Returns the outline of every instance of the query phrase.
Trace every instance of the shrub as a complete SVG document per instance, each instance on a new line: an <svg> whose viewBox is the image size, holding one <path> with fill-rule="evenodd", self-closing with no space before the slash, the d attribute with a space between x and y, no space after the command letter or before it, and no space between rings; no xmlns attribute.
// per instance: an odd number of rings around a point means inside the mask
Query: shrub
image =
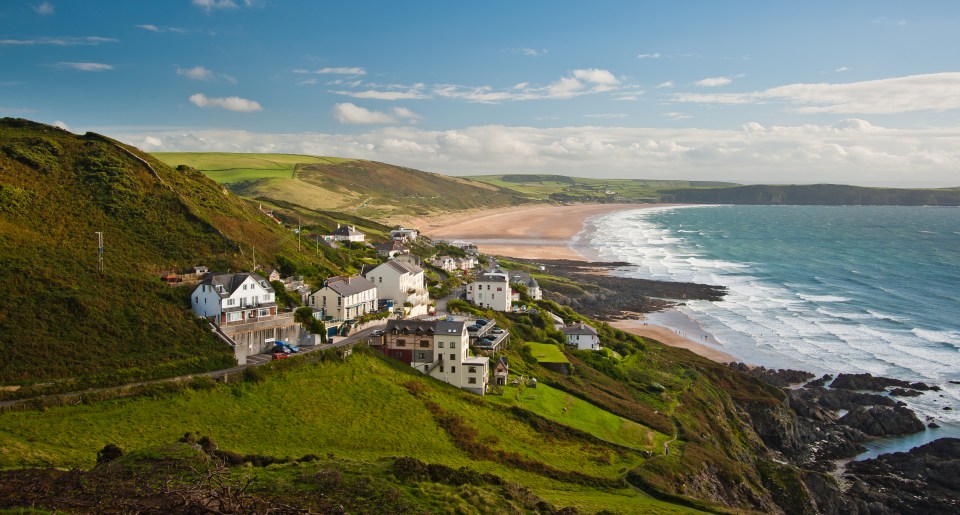
<svg viewBox="0 0 960 515"><path fill-rule="evenodd" d="M111 443L104 446L101 450L97 452L97 464L104 464L115 460L123 455L123 450L117 445Z"/></svg>

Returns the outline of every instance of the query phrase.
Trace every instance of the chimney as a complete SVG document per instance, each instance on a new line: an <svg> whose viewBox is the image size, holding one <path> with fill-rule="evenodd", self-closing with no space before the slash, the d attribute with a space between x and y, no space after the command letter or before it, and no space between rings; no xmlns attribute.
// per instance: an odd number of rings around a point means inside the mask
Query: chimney
<svg viewBox="0 0 960 515"><path fill-rule="evenodd" d="M338 221L337 225L337 229L341 228L341 225Z"/></svg>

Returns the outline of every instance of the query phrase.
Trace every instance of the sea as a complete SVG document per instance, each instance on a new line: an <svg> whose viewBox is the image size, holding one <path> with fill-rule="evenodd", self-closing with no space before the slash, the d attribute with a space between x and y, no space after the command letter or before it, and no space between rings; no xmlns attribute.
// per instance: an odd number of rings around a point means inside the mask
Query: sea
<svg viewBox="0 0 960 515"><path fill-rule="evenodd" d="M575 240L574 248L599 261L623 261L631 264L614 272L629 277L723 285L729 290L723 301L686 301L677 309L649 316L651 323L667 326L687 337L723 351L744 362L768 367L801 369L817 374L866 373L938 385L943 390L903 399L924 423L935 422L942 427L913 436L872 442L863 458L910 448L943 436L960 436L960 207L844 206L680 206L620 211L592 217Z"/></svg>

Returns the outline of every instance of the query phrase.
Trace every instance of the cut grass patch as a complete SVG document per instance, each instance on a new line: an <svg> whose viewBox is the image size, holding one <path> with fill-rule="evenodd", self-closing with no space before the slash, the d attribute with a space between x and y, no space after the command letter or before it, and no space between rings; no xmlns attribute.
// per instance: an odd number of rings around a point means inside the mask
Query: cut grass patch
<svg viewBox="0 0 960 515"><path fill-rule="evenodd" d="M528 343L527 345L530 347L532 354L540 363L568 363L570 362L556 344L538 343Z"/></svg>

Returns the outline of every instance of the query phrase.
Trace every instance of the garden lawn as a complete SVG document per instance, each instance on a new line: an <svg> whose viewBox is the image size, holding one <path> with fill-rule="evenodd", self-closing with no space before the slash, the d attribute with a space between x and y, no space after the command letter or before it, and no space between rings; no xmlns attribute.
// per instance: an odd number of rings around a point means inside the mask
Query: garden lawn
<svg viewBox="0 0 960 515"><path fill-rule="evenodd" d="M534 357L541 363L569 363L569 361L560 349L556 344L536 343L528 343Z"/></svg>

